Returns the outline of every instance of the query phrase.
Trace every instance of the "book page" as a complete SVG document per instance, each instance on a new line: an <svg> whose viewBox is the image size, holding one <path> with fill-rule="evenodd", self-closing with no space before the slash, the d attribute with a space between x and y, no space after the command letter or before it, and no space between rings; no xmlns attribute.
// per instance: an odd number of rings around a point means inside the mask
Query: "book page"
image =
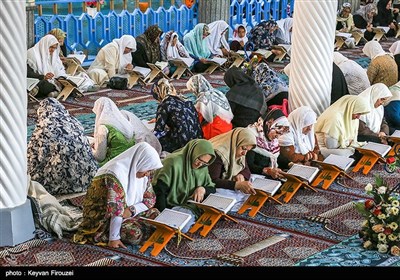
<svg viewBox="0 0 400 280"><path fill-rule="evenodd" d="M233 207L236 202L236 199L220 195L214 194L210 194L205 200L200 203L190 200L187 202L191 202L197 204L205 205L221 211L225 213L225 214Z"/></svg>
<svg viewBox="0 0 400 280"><path fill-rule="evenodd" d="M134 68L130 70L125 68L125 70L127 73L131 73L133 72L137 74L138 75L139 75L144 78L148 76L150 74L151 70L150 68L141 67L137 66L134 67Z"/></svg>
<svg viewBox="0 0 400 280"><path fill-rule="evenodd" d="M283 184L279 181L273 180L265 178L261 178L257 177L252 181L253 188L264 192L271 196L273 196L280 187Z"/></svg>
<svg viewBox="0 0 400 280"><path fill-rule="evenodd" d="M228 60L225 58L218 57L214 57L210 59L206 59L209 61L217 63L218 65L222 65Z"/></svg>
<svg viewBox="0 0 400 280"><path fill-rule="evenodd" d="M390 151L391 147L392 146L388 145L372 142L369 142L360 148L374 151L383 157Z"/></svg>
<svg viewBox="0 0 400 280"><path fill-rule="evenodd" d="M154 64L161 69L162 70L163 70L168 66L168 62L164 61L158 61Z"/></svg>
<svg viewBox="0 0 400 280"><path fill-rule="evenodd" d="M40 81L39 79L33 78L27 78L27 91L30 92Z"/></svg>
<svg viewBox="0 0 400 280"><path fill-rule="evenodd" d="M84 81L84 78L76 76L69 76L68 74L67 79L68 80L72 81L78 88Z"/></svg>
<svg viewBox="0 0 400 280"><path fill-rule="evenodd" d="M80 63L81 64L83 63L86 57L86 55L84 54L70 54L66 57L69 58L76 58Z"/></svg>
<svg viewBox="0 0 400 280"><path fill-rule="evenodd" d="M245 56L245 54L249 57L250 56L252 52L250 51L246 51L246 52L243 50L238 50L236 53L242 56Z"/></svg>
<svg viewBox="0 0 400 280"><path fill-rule="evenodd" d="M333 154L330 154L329 156L325 158L323 162L326 163L328 163L336 166L345 171L349 168L354 161L354 160L355 159L344 156L341 156Z"/></svg>
<svg viewBox="0 0 400 280"><path fill-rule="evenodd" d="M382 26L377 26L379 27L375 27L371 30L374 30L372 31L376 33L377 32L382 32L387 33L390 29L390 27Z"/></svg>
<svg viewBox="0 0 400 280"><path fill-rule="evenodd" d="M295 164L286 172L292 175L294 175L298 177L307 180L310 184L315 177L319 171L319 168L315 167L298 164Z"/></svg>
<svg viewBox="0 0 400 280"><path fill-rule="evenodd" d="M268 58L271 54L272 56L272 52L268 50L264 49L259 49L256 51L253 52L257 55L260 55L264 57L264 58Z"/></svg>
<svg viewBox="0 0 400 280"><path fill-rule="evenodd" d="M170 60L174 65L180 66L180 65L182 62L187 66L185 67L189 67L193 64L194 60L193 58L189 57L186 58L182 57L180 58L178 58ZM176 63L178 64L175 64Z"/></svg>
<svg viewBox="0 0 400 280"><path fill-rule="evenodd" d="M392 137L400 138L400 130L396 130L389 136Z"/></svg>
<svg viewBox="0 0 400 280"><path fill-rule="evenodd" d="M185 213L166 208L157 216L154 220L160 223L162 223L176 229L181 229L187 224L191 217L190 214Z"/></svg>
<svg viewBox="0 0 400 280"><path fill-rule="evenodd" d="M351 37L353 35L350 33L338 32L334 35L336 36L343 37L341 38L346 38L346 39Z"/></svg>

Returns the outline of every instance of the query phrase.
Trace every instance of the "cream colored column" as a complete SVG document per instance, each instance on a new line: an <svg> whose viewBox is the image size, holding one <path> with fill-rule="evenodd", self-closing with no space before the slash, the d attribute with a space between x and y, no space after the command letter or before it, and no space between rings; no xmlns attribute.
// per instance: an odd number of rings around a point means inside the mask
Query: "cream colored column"
<svg viewBox="0 0 400 280"><path fill-rule="evenodd" d="M289 110L291 111L298 107L306 105L311 107L319 116L330 104L330 97L332 77L334 43L337 5L337 0L296 0L294 5L294 21L292 35L292 43L289 86Z"/></svg>

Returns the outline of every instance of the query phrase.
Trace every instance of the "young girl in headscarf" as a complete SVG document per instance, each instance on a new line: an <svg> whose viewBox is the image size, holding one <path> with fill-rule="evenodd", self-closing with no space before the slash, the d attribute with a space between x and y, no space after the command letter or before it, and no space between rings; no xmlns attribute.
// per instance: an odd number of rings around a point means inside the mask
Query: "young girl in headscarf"
<svg viewBox="0 0 400 280"><path fill-rule="evenodd" d="M248 40L247 35L246 37L247 31L246 26L242 24L238 24L235 28L234 33L233 31L233 36L232 40L230 44L230 49L235 52L236 52L239 50L244 50L246 44Z"/></svg>
<svg viewBox="0 0 400 280"><path fill-rule="evenodd" d="M320 151L314 130L314 125L317 120L317 115L309 106L301 106L290 112L288 119L290 126L290 132L279 137L280 154L278 158L278 164L281 168L285 169L289 167L288 165L290 162L299 164L310 165L312 160L318 160L322 161L324 158Z"/></svg>
<svg viewBox="0 0 400 280"><path fill-rule="evenodd" d="M181 42L179 40L178 35L175 31L171 30L166 33L161 42L161 60L164 61L168 61L176 59L188 58L190 57L188 52ZM169 67L169 73L171 74L176 70L176 66L170 64Z"/></svg>
<svg viewBox="0 0 400 280"><path fill-rule="evenodd" d="M153 229L139 217L143 217L153 219L160 213L154 206L156 201L156 197L149 179L151 172L162 167L162 164L157 152L147 143L142 142L135 145L113 159L98 170L87 192L83 205L83 220L79 227L77 232L73 237L73 242L83 244L89 243L102 246L106 246L114 248L127 248L126 244L133 245L137 245L142 243L148 239Z"/></svg>
<svg viewBox="0 0 400 280"><path fill-rule="evenodd" d="M153 64L157 62L157 61L161 61L160 37L163 32L158 25L151 25L146 29L144 33L136 37L137 46L137 50L134 52L132 52L132 64L135 66L144 67L148 68L147 62Z"/></svg>
<svg viewBox="0 0 400 280"><path fill-rule="evenodd" d="M153 96L159 103L156 114L156 119L154 133L159 140L163 148L163 151L172 152L186 145L190 140L195 139L204 138L196 109L191 101L186 99L180 94L178 94L175 88L168 80L163 78L153 84L151 91Z"/></svg>
<svg viewBox="0 0 400 280"><path fill-rule="evenodd" d="M342 4L341 8L338 13L336 19L336 30L340 31L341 32L351 32L355 27L353 19L351 4L347 2L346 2Z"/></svg>
<svg viewBox="0 0 400 280"><path fill-rule="evenodd" d="M233 116L229 102L224 93L212 87L212 86L201 74L197 74L189 79L187 83L187 88L193 92L197 99L195 105L203 131L203 136L205 139L209 139L215 136L228 131L232 130L232 123L231 123Z"/></svg>

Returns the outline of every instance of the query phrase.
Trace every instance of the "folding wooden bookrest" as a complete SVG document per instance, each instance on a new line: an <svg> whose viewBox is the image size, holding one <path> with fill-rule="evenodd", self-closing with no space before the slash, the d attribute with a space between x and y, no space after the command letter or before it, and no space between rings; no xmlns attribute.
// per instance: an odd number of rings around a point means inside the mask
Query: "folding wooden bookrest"
<svg viewBox="0 0 400 280"><path fill-rule="evenodd" d="M146 76L145 78L141 73L134 71L127 71L128 75L129 74L127 78L128 78L128 89L130 89L134 86L138 84L141 84L142 86L146 86L148 85L145 80ZM150 76L150 75L151 74L147 75Z"/></svg>
<svg viewBox="0 0 400 280"><path fill-rule="evenodd" d="M395 38L399 38L400 36L400 29L399 27L395 36Z"/></svg>
<svg viewBox="0 0 400 280"><path fill-rule="evenodd" d="M192 76L194 75L189 68L185 62L181 61L178 61L174 60L176 61L171 61L177 68L173 74L172 74L171 78L174 79L180 79L182 75L186 72L187 72Z"/></svg>
<svg viewBox="0 0 400 280"><path fill-rule="evenodd" d="M305 181L293 175L289 174L286 173L285 176L287 180L282 186L280 189L280 193L273 196L277 200L278 200L282 197L284 196L283 202L288 203L299 189L303 186L310 189L315 192L317 192L317 190L312 187Z"/></svg>
<svg viewBox="0 0 400 280"><path fill-rule="evenodd" d="M145 220L149 223L154 224L152 225L156 226L156 230L142 246L139 250L140 252L144 253L149 247L153 246L153 248L150 254L153 256L157 256L167 244L175 234L181 235L191 241L193 241L193 239L183 233L179 232L178 230L168 226L162 223L149 219L143 218Z"/></svg>
<svg viewBox="0 0 400 280"><path fill-rule="evenodd" d="M342 48L345 43L345 38L341 36L336 35L335 38L335 47L336 51L338 51Z"/></svg>
<svg viewBox="0 0 400 280"><path fill-rule="evenodd" d="M163 72L161 68L160 68L156 65L151 63L147 63L147 64L151 70L150 74L146 77L144 78L144 82L148 84L152 82L157 76L162 75L164 79L165 78L169 80L169 77Z"/></svg>
<svg viewBox="0 0 400 280"><path fill-rule="evenodd" d="M381 162L383 163L385 162L384 158L381 157L381 155L374 151L367 149L360 148L356 148L359 152L363 154L362 158L358 161L356 165L353 169L354 170L351 171L356 172L363 168L363 174L368 174L369 172L377 162Z"/></svg>
<svg viewBox="0 0 400 280"><path fill-rule="evenodd" d="M221 65L217 63L213 62L210 62L209 67L203 72L207 74L212 74L213 72L219 68L221 68Z"/></svg>
<svg viewBox="0 0 400 280"><path fill-rule="evenodd" d="M74 59L68 58L65 61L66 66L67 64L66 71L66 72L68 75L75 76L76 73L79 72L85 72L85 71L82 67L78 59Z"/></svg>
<svg viewBox="0 0 400 280"><path fill-rule="evenodd" d="M62 90L57 97L57 99L61 99L64 101L72 94L74 93L79 96L84 96L82 92L77 88L76 84L69 80L59 79L58 81L64 86Z"/></svg>
<svg viewBox="0 0 400 280"><path fill-rule="evenodd" d="M285 47L278 45L277 46L273 46L273 49L279 50L281 53L276 55L274 59L274 62L278 62L282 61L285 57L289 57L290 59L290 56L287 49Z"/></svg>
<svg viewBox="0 0 400 280"><path fill-rule="evenodd" d="M279 204L283 204L281 202L272 196L271 196L265 192L258 190L256 190L256 194L254 195L250 195L240 208L237 213L242 215L245 211L249 209L249 215L250 217L254 217L269 198L273 200Z"/></svg>
<svg viewBox="0 0 400 280"><path fill-rule="evenodd" d="M373 33L374 31L375 35L372 40L375 40L379 42L382 39L386 39L387 41L387 38L385 34L386 34L385 30L381 28L373 28Z"/></svg>
<svg viewBox="0 0 400 280"><path fill-rule="evenodd" d="M198 230L203 227L202 231L200 233L201 236L206 237L210 230L214 227L221 217L222 217L227 220L230 220L236 223L237 223L237 221L223 212L216 209L212 207L205 205L197 204L197 206L203 209L204 213L199 217L195 223L191 228L189 231L190 233L194 233Z"/></svg>
<svg viewBox="0 0 400 280"><path fill-rule="evenodd" d="M358 30L354 31L352 31L352 36L355 40L355 45L357 45L362 41L368 42L367 41L364 37L364 36L363 32L362 32Z"/></svg>
<svg viewBox="0 0 400 280"><path fill-rule="evenodd" d="M329 187L339 176L343 176L353 180L354 179L350 176L343 170L336 166L332 164L325 163L320 161L315 161L315 162L321 170L319 174L317 176L313 181L311 185L311 186L316 187L322 182L323 182L322 187L324 189L328 189Z"/></svg>
<svg viewBox="0 0 400 280"><path fill-rule="evenodd" d="M233 61L230 66L230 68L234 66L239 67L240 67L245 60L245 58L241 55L235 52L231 51L230 54L233 60Z"/></svg>

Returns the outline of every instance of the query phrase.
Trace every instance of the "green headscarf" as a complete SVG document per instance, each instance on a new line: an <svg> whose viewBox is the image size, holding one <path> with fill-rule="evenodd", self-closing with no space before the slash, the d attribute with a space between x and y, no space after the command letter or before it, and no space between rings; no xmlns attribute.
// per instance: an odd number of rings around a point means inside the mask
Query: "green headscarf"
<svg viewBox="0 0 400 280"><path fill-rule="evenodd" d="M209 174L207 166L203 166L197 169L192 169L192 163L199 157L208 154L212 156L212 157L209 163L212 163L215 159L215 154L212 145L208 140L202 139L195 139L190 141L182 148L171 153L162 161L163 167L155 172L152 182L155 189L158 180L162 181L170 188L167 197L167 207L171 208L175 206L183 206L195 210L196 208L194 204L186 204L189 198L197 187L201 186L206 187L211 187L215 186ZM198 215L198 210L194 212Z"/></svg>

